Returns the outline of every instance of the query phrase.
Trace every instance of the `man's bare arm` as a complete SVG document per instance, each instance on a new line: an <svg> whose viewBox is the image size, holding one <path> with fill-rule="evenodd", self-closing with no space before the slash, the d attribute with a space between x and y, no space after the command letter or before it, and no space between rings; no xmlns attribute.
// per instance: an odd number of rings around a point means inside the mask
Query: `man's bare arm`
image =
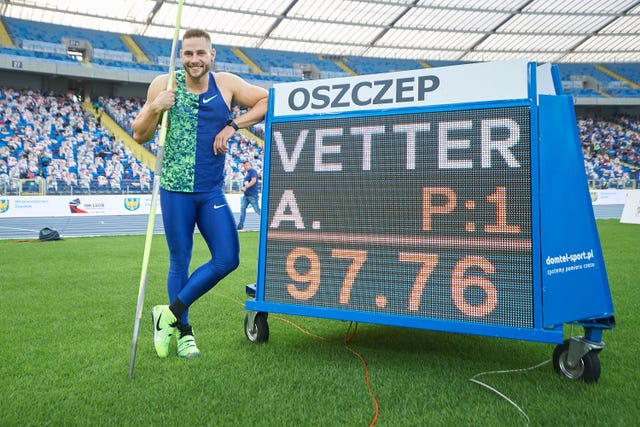
<svg viewBox="0 0 640 427"><path fill-rule="evenodd" d="M136 117L132 125L133 137L136 142L140 143L144 143L152 139L155 134L163 112L173 106L175 102L175 89L166 90L168 75L162 75L155 78L151 83L148 90L146 102Z"/></svg>
<svg viewBox="0 0 640 427"><path fill-rule="evenodd" d="M248 108L247 112L233 119L239 128L245 128L250 126L263 120L268 108L268 94L267 90L258 86L252 85L235 75L227 73L218 73L218 77L226 97ZM214 153L226 153L228 149L227 142L231 137L235 131L232 127L227 126L214 138Z"/></svg>

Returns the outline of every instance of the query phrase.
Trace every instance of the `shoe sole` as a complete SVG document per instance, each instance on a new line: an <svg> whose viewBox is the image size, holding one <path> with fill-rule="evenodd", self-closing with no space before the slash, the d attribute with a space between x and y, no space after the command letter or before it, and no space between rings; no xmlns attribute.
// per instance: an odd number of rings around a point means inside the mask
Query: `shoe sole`
<svg viewBox="0 0 640 427"><path fill-rule="evenodd" d="M178 355L179 358L184 359L192 359L197 358L201 356L201 352L200 354L199 352L195 354L183 355Z"/></svg>

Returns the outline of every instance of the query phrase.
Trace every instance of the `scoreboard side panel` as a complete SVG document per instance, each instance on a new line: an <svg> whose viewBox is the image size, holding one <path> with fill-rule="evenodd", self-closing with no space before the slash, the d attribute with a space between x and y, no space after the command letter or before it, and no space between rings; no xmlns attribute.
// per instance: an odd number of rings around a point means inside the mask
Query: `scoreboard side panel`
<svg viewBox="0 0 640 427"><path fill-rule="evenodd" d="M613 306L603 257L584 170L583 157L571 98L566 96L540 96L540 188L543 309L543 326L550 327L564 323L595 318L605 318L613 315Z"/></svg>

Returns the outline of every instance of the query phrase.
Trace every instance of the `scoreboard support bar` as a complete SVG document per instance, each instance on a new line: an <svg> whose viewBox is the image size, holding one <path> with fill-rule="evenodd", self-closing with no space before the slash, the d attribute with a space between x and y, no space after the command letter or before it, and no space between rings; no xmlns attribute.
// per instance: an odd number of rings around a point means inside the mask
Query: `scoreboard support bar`
<svg viewBox="0 0 640 427"><path fill-rule="evenodd" d="M613 304L586 180L572 99L563 95L556 67L515 60L273 85L266 122L265 161L257 284L247 287L245 333L252 342L267 341L269 312L543 342L555 343L554 368L565 376L594 382L600 375L598 352L603 348L602 331L614 327ZM586 335L564 339L564 323L583 325Z"/></svg>

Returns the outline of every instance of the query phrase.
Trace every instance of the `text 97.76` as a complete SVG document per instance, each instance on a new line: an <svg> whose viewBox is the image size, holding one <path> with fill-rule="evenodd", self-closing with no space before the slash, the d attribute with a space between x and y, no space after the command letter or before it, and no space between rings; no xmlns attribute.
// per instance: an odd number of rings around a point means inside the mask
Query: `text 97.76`
<svg viewBox="0 0 640 427"><path fill-rule="evenodd" d="M486 317L494 311L498 303L498 292L489 277L495 274L495 268L492 262L481 256L465 256L457 261L450 274L450 293L453 304L464 315L477 318ZM328 277L336 277L336 263L326 262L331 265L321 266L320 256L312 249L307 247L296 247L289 252L286 261L286 273L293 283L286 283L286 289L290 296L296 300L313 300L322 285L322 272L323 268L329 271ZM415 263L420 265L410 291L406 298L406 311L419 312L424 292L428 292L429 279L439 263L439 254L398 252L396 262L401 263ZM349 305L352 291L356 286L368 286L367 282L358 282L358 274L367 262L368 252L364 250L342 249L331 249L331 259L350 259L350 265L341 277L342 281L339 292L335 296L337 304ZM473 304L465 299L465 291L470 287L478 287L485 295L481 302ZM387 295L377 294L370 303L381 309L387 307ZM469 270L482 271L485 277L472 276L467 274ZM298 266L302 264L306 265L302 272Z"/></svg>

